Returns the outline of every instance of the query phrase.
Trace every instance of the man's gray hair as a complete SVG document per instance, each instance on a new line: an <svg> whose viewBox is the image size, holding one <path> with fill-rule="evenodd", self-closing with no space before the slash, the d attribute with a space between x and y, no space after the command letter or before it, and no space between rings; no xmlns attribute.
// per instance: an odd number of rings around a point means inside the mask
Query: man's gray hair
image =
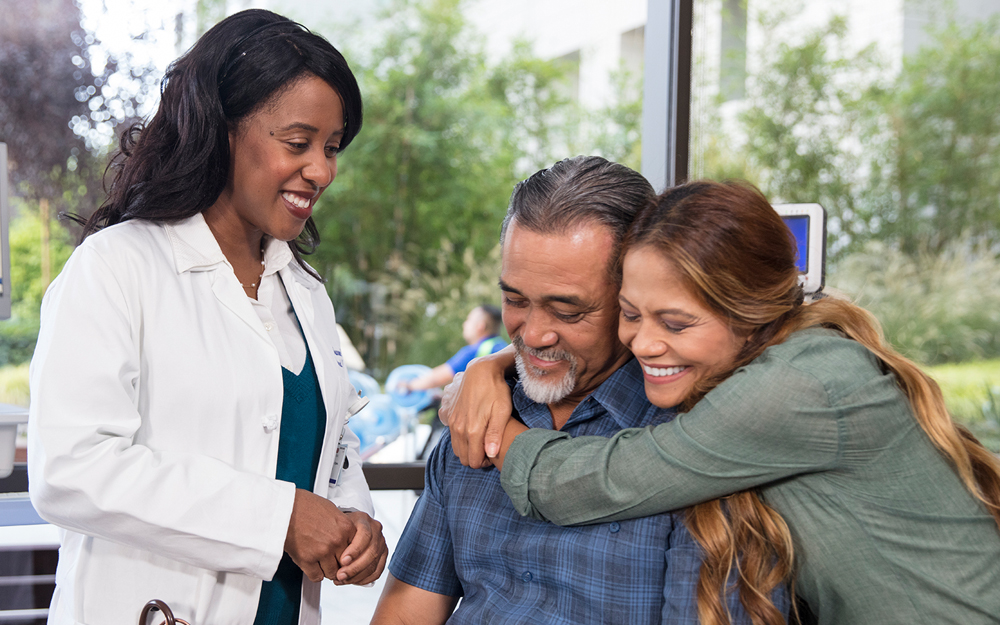
<svg viewBox="0 0 1000 625"><path fill-rule="evenodd" d="M613 253L608 270L613 270L622 241L637 212L655 197L654 189L642 175L627 167L596 156L578 156L557 162L549 168L541 170L516 185L511 196L507 212L501 227L500 240L502 246L510 223L517 220L518 226L540 234L561 234L586 222L596 222L609 228L613 237Z"/></svg>

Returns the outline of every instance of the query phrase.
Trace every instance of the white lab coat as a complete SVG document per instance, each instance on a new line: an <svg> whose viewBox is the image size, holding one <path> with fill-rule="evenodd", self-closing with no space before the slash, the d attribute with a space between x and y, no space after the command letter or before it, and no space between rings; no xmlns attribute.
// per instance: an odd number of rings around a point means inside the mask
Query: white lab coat
<svg viewBox="0 0 1000 625"><path fill-rule="evenodd" d="M142 605L152 597L167 601L176 615L195 625L249 625L253 622L262 581L271 579L281 557L294 497L294 484L275 480L283 388L278 352L201 214L172 226L132 220L92 235L75 251L43 300L40 333L30 373L29 474L32 504L44 519L64 529L49 624L135 625ZM341 356L333 308L323 286L294 262L286 243L271 240L265 254L269 266L286 265L279 271L311 352L327 412L326 435L313 491L342 507L375 513L361 469L357 437L347 430L348 466L334 487L330 482L338 439L355 398ZM304 579L300 625L318 624L320 586Z"/></svg>

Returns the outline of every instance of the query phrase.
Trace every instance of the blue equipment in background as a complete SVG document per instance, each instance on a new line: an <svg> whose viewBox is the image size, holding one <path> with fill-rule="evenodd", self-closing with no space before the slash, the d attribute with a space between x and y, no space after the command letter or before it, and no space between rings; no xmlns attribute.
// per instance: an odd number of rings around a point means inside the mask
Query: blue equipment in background
<svg viewBox="0 0 1000 625"><path fill-rule="evenodd" d="M350 369L348 369L348 376L349 380L361 397L366 397L371 398L381 393L381 389L379 383L372 377L364 373Z"/></svg>
<svg viewBox="0 0 1000 625"><path fill-rule="evenodd" d="M391 398L384 394L369 396L369 404L350 419L349 426L361 441L361 451L363 458L367 450L376 450L397 437L401 428L401 418Z"/></svg>
<svg viewBox="0 0 1000 625"><path fill-rule="evenodd" d="M400 384L430 372L431 368L425 365L415 364L399 366L391 372L386 381L386 390L399 407L418 412L430 406L434 399L434 395L428 390L407 392L400 390Z"/></svg>
<svg viewBox="0 0 1000 625"><path fill-rule="evenodd" d="M351 383L361 396L369 399L369 404L349 419L349 427L359 437L362 458L366 458L414 427L418 413L433 405L437 396L428 390L407 393L398 390L401 383L420 376L430 371L430 367L417 364L399 366L389 374L385 386L387 393L382 393L379 383L369 375L353 370L347 371Z"/></svg>

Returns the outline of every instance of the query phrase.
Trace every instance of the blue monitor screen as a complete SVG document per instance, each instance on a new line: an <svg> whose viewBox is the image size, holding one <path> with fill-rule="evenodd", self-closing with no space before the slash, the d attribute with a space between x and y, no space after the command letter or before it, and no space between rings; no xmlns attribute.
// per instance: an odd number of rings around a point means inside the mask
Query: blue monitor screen
<svg viewBox="0 0 1000 625"><path fill-rule="evenodd" d="M785 223L790 230L795 241L797 249L797 266L800 272L807 272L808 246L809 216L805 215L797 215L795 216L786 216L782 217Z"/></svg>

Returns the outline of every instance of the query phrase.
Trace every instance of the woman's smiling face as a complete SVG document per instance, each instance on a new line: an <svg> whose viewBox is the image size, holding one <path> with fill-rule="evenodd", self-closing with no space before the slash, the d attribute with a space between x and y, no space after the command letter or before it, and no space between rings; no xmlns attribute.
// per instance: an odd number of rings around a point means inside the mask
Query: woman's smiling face
<svg viewBox="0 0 1000 625"><path fill-rule="evenodd" d="M298 237L312 213L317 199L337 175L337 154L344 131L344 116L340 95L319 77L308 75L294 83L242 123L230 136L231 163L229 181L216 204L208 209L225 215L228 228L262 232L277 239L289 241Z"/></svg>
<svg viewBox="0 0 1000 625"><path fill-rule="evenodd" d="M737 337L723 319L705 307L682 281L679 271L656 248L647 245L631 249L626 254L623 264L623 281L619 298L621 309L619 325L619 338L633 353L642 366L646 394L651 403L662 408L677 406L691 395L697 382L731 368L746 339Z"/></svg>

